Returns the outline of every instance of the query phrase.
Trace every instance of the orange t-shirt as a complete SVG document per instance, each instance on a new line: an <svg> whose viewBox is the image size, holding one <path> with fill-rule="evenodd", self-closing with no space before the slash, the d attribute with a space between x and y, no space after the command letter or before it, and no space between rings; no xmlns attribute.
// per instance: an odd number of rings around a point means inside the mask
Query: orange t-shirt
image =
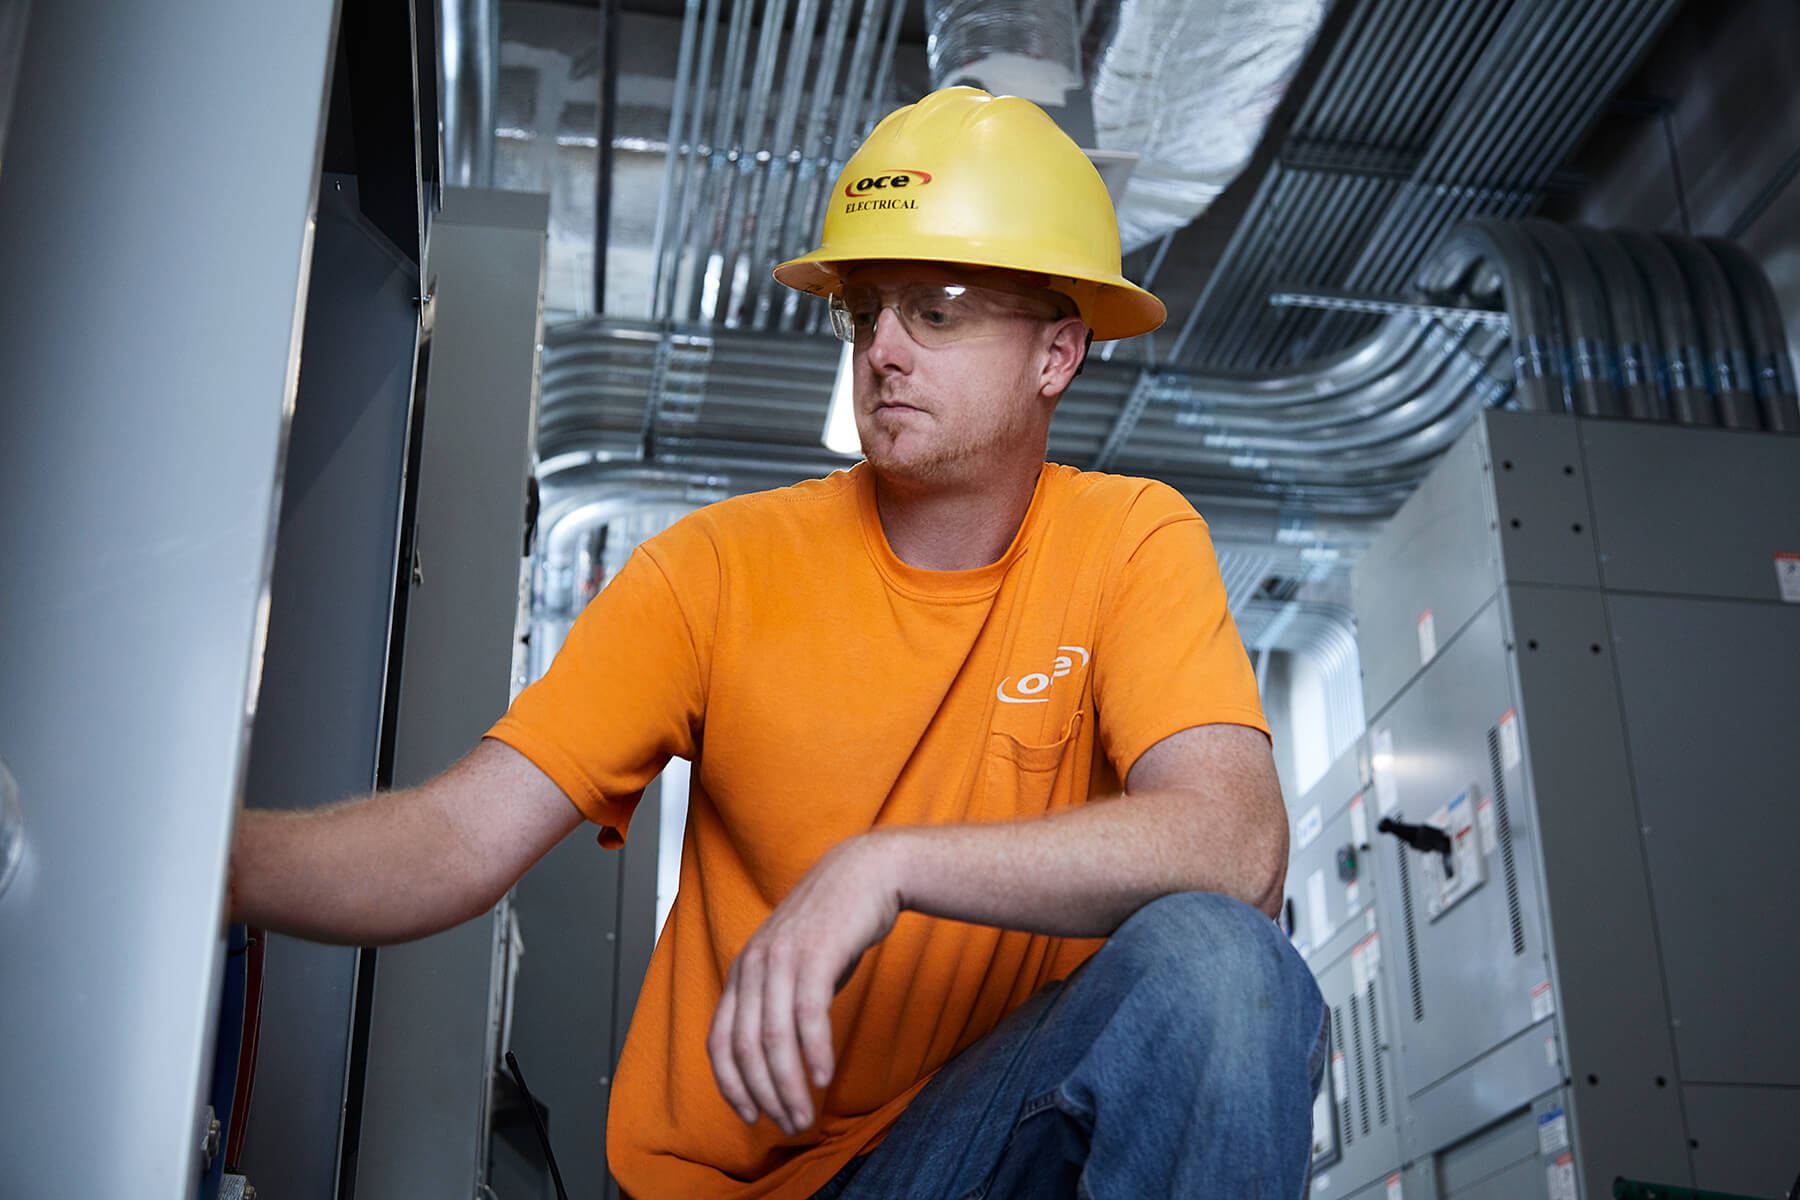
<svg viewBox="0 0 1800 1200"><path fill-rule="evenodd" d="M1203 522L1179 494L1163 484L1046 465L1024 523L1001 560L977 570L941 573L911 567L894 556L881 529L867 466L777 491L732 499L699 511L643 545L578 619L550 669L490 732L544 769L614 845L623 836L640 792L674 754L695 762L678 896L651 963L619 1066L608 1123L608 1162L623 1189L644 1200L810 1196L854 1156L878 1141L926 1079L1047 981L1065 976L1099 945L903 913L889 936L870 950L830 1010L838 1067L812 1129L788 1139L767 1119L745 1127L718 1092L704 1044L728 967L753 930L829 847L879 824L973 822L1037 816L1116 792L1140 754L1167 736L1196 725L1232 722L1268 731Z"/></svg>

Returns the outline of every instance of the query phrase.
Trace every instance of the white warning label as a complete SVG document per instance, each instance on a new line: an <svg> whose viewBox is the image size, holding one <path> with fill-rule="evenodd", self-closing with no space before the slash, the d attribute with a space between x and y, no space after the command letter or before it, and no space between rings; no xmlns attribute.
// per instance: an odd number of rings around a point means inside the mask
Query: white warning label
<svg viewBox="0 0 1800 1200"><path fill-rule="evenodd" d="M1549 1200L1580 1200L1576 1184L1574 1163L1572 1154L1565 1152L1552 1161L1546 1168Z"/></svg>
<svg viewBox="0 0 1800 1200"><path fill-rule="evenodd" d="M1499 733L1502 751L1503 765L1507 770L1518 766L1522 756L1516 709L1508 709L1501 718L1499 724Z"/></svg>
<svg viewBox="0 0 1800 1200"><path fill-rule="evenodd" d="M1310 874L1307 881L1308 919L1313 944L1321 946L1329 939L1333 931L1327 905L1325 881L1323 869L1319 869Z"/></svg>
<svg viewBox="0 0 1800 1200"><path fill-rule="evenodd" d="M1359 847L1368 844L1368 824L1363 795L1359 794L1350 801L1349 811L1353 842Z"/></svg>
<svg viewBox="0 0 1800 1200"><path fill-rule="evenodd" d="M1386 1184L1386 1200L1403 1200L1403 1192L1400 1174L1392 1174L1387 1177Z"/></svg>
<svg viewBox="0 0 1800 1200"><path fill-rule="evenodd" d="M1541 1020L1553 1014L1555 1006L1550 983L1546 980L1531 988L1531 1017L1533 1021Z"/></svg>
<svg viewBox="0 0 1800 1200"><path fill-rule="evenodd" d="M1319 836L1322 829L1322 813L1320 807L1315 805L1302 814L1296 825L1296 849L1304 849Z"/></svg>
<svg viewBox="0 0 1800 1200"><path fill-rule="evenodd" d="M1538 1119L1538 1136L1541 1155L1552 1155L1570 1148L1567 1119L1563 1109L1559 1108L1543 1114Z"/></svg>
<svg viewBox="0 0 1800 1200"><path fill-rule="evenodd" d="M1432 610L1427 607L1417 619L1417 634L1421 663L1427 663L1434 657L1437 647L1434 620Z"/></svg>
<svg viewBox="0 0 1800 1200"><path fill-rule="evenodd" d="M1800 552L1777 552L1774 556L1774 563L1780 597L1784 603L1800 603Z"/></svg>

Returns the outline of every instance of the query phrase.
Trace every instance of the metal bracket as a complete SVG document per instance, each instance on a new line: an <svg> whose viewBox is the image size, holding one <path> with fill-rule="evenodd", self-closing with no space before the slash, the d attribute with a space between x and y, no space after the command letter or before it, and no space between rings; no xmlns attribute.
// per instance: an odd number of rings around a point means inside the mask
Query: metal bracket
<svg viewBox="0 0 1800 1200"><path fill-rule="evenodd" d="M1344 290L1315 287L1304 291L1291 289L1277 290L1268 300L1273 307L1303 307L1363 313L1413 315L1461 324L1480 323L1511 331L1512 322L1508 312L1453 305L1435 304Z"/></svg>

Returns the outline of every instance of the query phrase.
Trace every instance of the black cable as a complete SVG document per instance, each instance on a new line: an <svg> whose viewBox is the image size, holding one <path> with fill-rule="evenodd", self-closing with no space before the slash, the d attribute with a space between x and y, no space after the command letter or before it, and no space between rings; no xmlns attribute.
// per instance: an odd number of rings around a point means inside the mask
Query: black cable
<svg viewBox="0 0 1800 1200"><path fill-rule="evenodd" d="M537 1102L527 1086L514 1053L509 1049L505 1055L505 1061L525 1100L546 1159L559 1200L567 1200L567 1195L550 1144L546 1128L539 1113Z"/></svg>

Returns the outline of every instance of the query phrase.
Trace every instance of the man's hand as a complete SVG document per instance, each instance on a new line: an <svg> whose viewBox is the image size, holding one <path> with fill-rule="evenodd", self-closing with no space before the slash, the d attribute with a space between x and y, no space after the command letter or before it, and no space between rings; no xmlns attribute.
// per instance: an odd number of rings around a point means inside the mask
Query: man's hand
<svg viewBox="0 0 1800 1200"><path fill-rule="evenodd" d="M789 1136L813 1125L814 1113L810 1085L823 1088L830 1082L835 1068L829 1012L833 996L848 980L866 950L890 932L901 908L894 864L877 836L865 835L835 846L798 882L746 944L730 968L707 1043L720 1092L747 1124L764 1112Z"/></svg>

